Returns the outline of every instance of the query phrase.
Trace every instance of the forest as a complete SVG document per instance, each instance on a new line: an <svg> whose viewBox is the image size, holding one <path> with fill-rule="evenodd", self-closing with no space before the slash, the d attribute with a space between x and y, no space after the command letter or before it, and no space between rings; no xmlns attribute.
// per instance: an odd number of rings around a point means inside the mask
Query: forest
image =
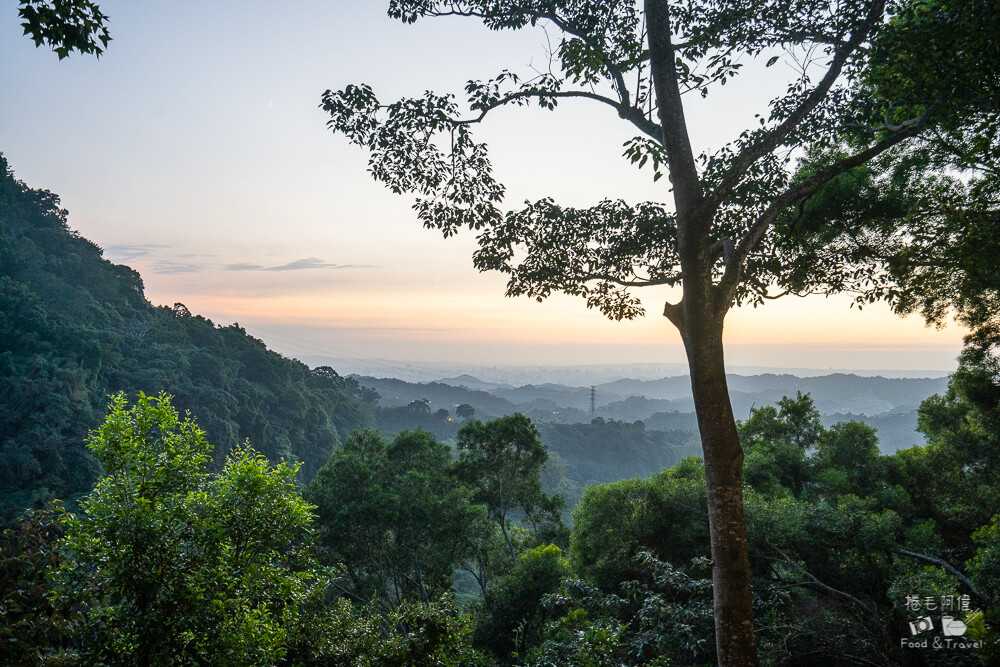
<svg viewBox="0 0 1000 667"><path fill-rule="evenodd" d="M519 413L480 421L469 403L458 406L450 423L423 401L397 408L380 408L378 393L323 367L311 369L271 352L236 326L219 327L181 307L155 309L143 297L140 276L101 258L101 249L71 231L55 195L26 187L4 163L0 194L0 259L2 290L3 502L6 526L0 539L0 663L16 665L129 664L445 665L707 665L715 662L704 466L687 436L614 420L537 426ZM874 428L852 421L824 426L812 397L801 394L756 409L739 425L760 655L765 664L994 665L1000 583L1000 365L992 337L971 340L945 392L921 403L918 420L926 444L883 455ZM923 633L946 643L925 651L910 624L943 615L966 629Z"/></svg>
<svg viewBox="0 0 1000 667"><path fill-rule="evenodd" d="M658 431L641 421L596 418L582 424L537 421L553 407L538 395L530 417L486 396L487 411L456 400L454 414L422 397L382 406L380 391L325 366L314 368L276 354L238 325L219 326L182 305L154 307L135 270L103 260L102 249L72 230L57 195L27 186L0 155L0 661L14 665L584 665L1000 665L1000 274L995 251L1000 221L1000 5L990 0L867 0L735 3L706 0L389 0L388 15L405 24L442 17L474 21L495 32L546 28L548 65L466 81L463 96L431 92L385 104L366 82L325 91L319 101L329 131L366 153L372 178L411 202L417 220L448 238L461 231L475 236L474 269L505 274L507 297L575 296L611 320L631 320L647 313L636 289L670 288L661 313L684 345L697 440L676 413L659 412ZM808 294L849 294L858 308L877 302L937 325L955 319L969 330L957 367L944 388L916 409L922 445L884 447L871 424L823 419L817 398L799 390L736 413L725 362L724 323L732 308ZM551 112L571 98L612 111L631 134L622 156L661 185L670 204L606 198L581 208L544 195L512 209L477 129L504 109L532 104ZM684 117L691 99L713 95L749 63L764 73L781 61L784 89L731 142L701 150ZM17 0L23 34L58 55L101 55L109 46L108 18L93 0ZM626 399L614 408L628 414L643 402Z"/></svg>

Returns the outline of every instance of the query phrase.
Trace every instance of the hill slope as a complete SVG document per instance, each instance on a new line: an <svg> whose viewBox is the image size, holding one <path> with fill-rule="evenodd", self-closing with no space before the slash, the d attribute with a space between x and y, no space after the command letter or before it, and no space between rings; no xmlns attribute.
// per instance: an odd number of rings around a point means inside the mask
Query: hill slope
<svg viewBox="0 0 1000 667"><path fill-rule="evenodd" d="M329 370L314 372L301 363L273 353L237 325L217 326L177 303L173 308L155 307L144 298L141 277L132 269L103 260L101 248L70 230L56 195L32 189L15 179L0 154L0 461L0 519L5 519L33 502L52 497L68 498L89 489L99 470L83 443L87 433L102 421L109 394L119 391L174 394L177 408L190 410L213 443L218 465L232 446L245 439L272 460L282 458L305 462L300 475L307 481L325 461L342 436L371 423L372 409L354 397L363 395L357 383Z"/></svg>

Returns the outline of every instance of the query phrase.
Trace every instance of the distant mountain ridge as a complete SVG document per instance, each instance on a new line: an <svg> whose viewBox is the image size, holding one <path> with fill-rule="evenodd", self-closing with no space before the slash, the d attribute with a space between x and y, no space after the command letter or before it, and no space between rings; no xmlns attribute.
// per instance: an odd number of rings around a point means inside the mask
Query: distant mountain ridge
<svg viewBox="0 0 1000 667"><path fill-rule="evenodd" d="M686 375L687 365L680 363L625 363L621 364L545 365L508 364L490 365L465 362L442 362L337 356L306 353L295 357L312 366L331 366L342 370L345 374L368 377L401 379L410 382L441 382L447 379L449 384L462 384L461 380L454 382L459 376L467 375L482 383L515 386L551 383L573 386L589 386L607 384L622 378L630 378L647 381ZM942 378L950 376L951 370L935 369L916 370L856 368L813 368L735 365L728 366L729 373L744 376L772 374L805 378L835 374L856 375L861 377L906 378Z"/></svg>
<svg viewBox="0 0 1000 667"><path fill-rule="evenodd" d="M851 420L862 421L879 429L880 444L885 452L921 443L922 437L916 432L916 407L924 398L946 391L948 378L884 378L840 373L802 378L786 374L767 374L751 376L729 374L730 396L737 419L746 419L753 408L774 404L786 395L810 394L826 423ZM542 423L590 423L591 388L550 383L515 386L506 383L483 381L468 373L427 383L416 383L355 375L360 384L376 389L382 396L382 406L401 406L426 398L432 409L452 411L462 403L472 405L483 419L519 411ZM631 423L641 421L650 429L696 431L689 376L672 376L653 380L621 379L593 386L597 417Z"/></svg>
<svg viewBox="0 0 1000 667"><path fill-rule="evenodd" d="M786 374L766 374L749 376L729 374L727 378L735 411L742 412L736 407L771 404L786 395L794 396L796 392L809 393L823 414L847 412L872 416L892 411L901 407L912 408L931 395L945 391L948 378L891 378L835 373L827 375L802 378ZM682 375L650 380L621 379L593 386L598 410L633 397L662 401L659 409L692 409L689 376ZM440 379L438 383L484 391L517 404L529 403L534 400L550 400L564 407L585 410L589 408L590 387L575 387L551 383L513 387L507 384L484 382L467 374L458 377ZM375 378L364 378L364 382L381 382Z"/></svg>

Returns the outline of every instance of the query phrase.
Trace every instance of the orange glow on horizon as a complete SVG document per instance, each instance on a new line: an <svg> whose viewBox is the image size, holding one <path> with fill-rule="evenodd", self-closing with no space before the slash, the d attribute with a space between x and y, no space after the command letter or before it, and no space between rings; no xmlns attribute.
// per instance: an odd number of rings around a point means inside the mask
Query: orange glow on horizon
<svg viewBox="0 0 1000 667"><path fill-rule="evenodd" d="M341 329L364 330L371 339L403 341L511 342L546 345L570 344L633 345L680 344L678 333L649 306L646 317L632 322L611 322L595 311L588 311L577 298L557 296L541 304L525 299L504 299L493 295L457 296L429 293L420 299L400 298L380 291L372 294L328 293L264 296L228 293L150 294L153 301L185 303L192 312L204 314L222 324L231 321L337 330ZM727 345L805 345L842 348L938 348L959 346L965 330L953 324L942 330L925 327L919 317L899 318L883 305L870 306L861 312L848 307L846 298L842 308L831 307L827 300L790 299L760 308L735 309L727 316L726 337Z"/></svg>

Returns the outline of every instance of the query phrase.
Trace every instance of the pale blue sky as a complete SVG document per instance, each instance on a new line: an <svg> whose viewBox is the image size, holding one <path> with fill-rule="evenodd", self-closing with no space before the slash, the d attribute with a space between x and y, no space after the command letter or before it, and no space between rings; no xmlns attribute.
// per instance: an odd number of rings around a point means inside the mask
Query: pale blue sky
<svg viewBox="0 0 1000 667"><path fill-rule="evenodd" d="M639 323L610 323L575 299L559 297L543 304L503 298L504 276L475 273L470 260L475 241L468 235L446 241L420 227L405 198L392 195L365 174L366 154L327 131L318 103L323 90L366 81L386 100L430 90L460 92L466 78L487 78L503 67L527 72L544 64L546 35L541 31L496 34L462 19L433 20L405 26L384 17L384 2L120 1L102 2L114 39L101 60L77 55L63 61L21 37L13 1L0 3L0 147L21 180L60 194L74 228L106 249L106 256L140 270L153 303L182 303L220 323L236 321L283 353L489 363L607 363L681 361L679 337L659 313L666 291L646 293L650 315ZM960 346L961 330L928 331L916 317L900 321L883 308L848 310L845 298L790 299L731 314L726 324L730 363L744 365L951 369ZM552 113L521 109L499 112L478 134L489 142L496 171L509 188L509 203L550 195L563 204L585 205L606 197L666 201L667 191L621 158L622 143L634 134L608 109L577 102ZM689 112L696 146L717 145L734 136L766 104L768 90L785 84L750 75Z"/></svg>

